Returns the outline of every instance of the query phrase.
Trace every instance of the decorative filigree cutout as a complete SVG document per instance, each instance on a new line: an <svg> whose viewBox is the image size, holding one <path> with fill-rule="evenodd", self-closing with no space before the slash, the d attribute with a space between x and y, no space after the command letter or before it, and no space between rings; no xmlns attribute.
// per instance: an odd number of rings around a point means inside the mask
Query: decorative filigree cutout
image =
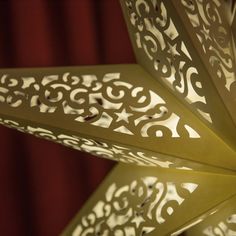
<svg viewBox="0 0 236 236"><path fill-rule="evenodd" d="M202 89L203 85L202 82L203 82L198 70L194 62L184 40L179 33L174 22L173 21L165 6L164 1L158 0L142 0L136 1L130 0L126 0L126 6L132 28L132 34L135 38L135 42L138 49L136 50L141 50L146 56L145 60L152 62L152 67L155 71L155 75L163 80L164 83L179 94L189 103L195 106L200 114L208 121L213 122L209 111L206 105L206 98Z"/></svg>
<svg viewBox="0 0 236 236"><path fill-rule="evenodd" d="M226 28L225 22L223 14L224 12L221 0L180 0L183 6L192 25L198 39L201 44L203 52L208 59L209 64L216 73L214 77L219 79L224 85L227 90L233 94L236 90L235 60L234 58L233 49L229 27Z"/></svg>
<svg viewBox="0 0 236 236"><path fill-rule="evenodd" d="M73 74L66 69L65 73L45 74L40 78L33 76L21 76L17 78L5 72L0 78L0 103L5 108L3 117L16 117L16 121L8 119L0 119L0 124L56 142L75 149L113 160L140 165L191 170L189 166L180 165L177 158L161 155L162 152L181 157L197 161L221 166L222 152L228 158L224 167L235 169L234 162L234 149L231 155L231 143L220 135L224 126L220 124L220 132L215 134L192 115L187 109L182 113L179 108L186 108L178 103L175 109L170 95L170 105L165 99L169 96L160 96L158 90L151 86L136 83L118 72L98 74ZM130 169L115 173L115 178L108 178L105 183L106 191L100 191L93 206L88 213L84 214L79 223L73 226L72 236L85 236L89 235L104 236L112 235L117 236L141 236L155 233L156 229L166 223L176 214L176 219L186 213L185 219L178 222L172 229L169 224L163 225L174 235L200 222L205 216L200 218L180 229L186 223L206 212L206 206L212 207L233 194L230 188L233 182L221 181L221 177L227 179L227 174L216 176L191 172L180 172L184 179L180 182L178 171L174 171L173 178L176 182L169 180L170 171L163 171L164 175L163 179L154 174L161 169L143 167L139 169L136 178L134 168L131 175L121 176ZM215 124L215 114L210 112L210 106L214 101L214 96L208 96L206 81L202 79L201 66L197 66L195 50L192 54L187 39L181 36L181 29L169 12L168 3L163 0L124 0L128 10L130 23L134 33L136 46L146 57L143 64L151 65L156 77L160 77L162 81L198 110L199 114L209 122ZM209 56L209 62L229 92L235 91L235 77L234 60L231 56L232 49L230 43L222 37L226 32L217 8L220 4L218 0L197 0L193 1L180 0L185 7L193 25L199 32L197 36L202 45L203 52ZM218 235L236 235L236 231L230 230L231 224L236 223L236 215L232 215L225 222L221 222L215 227L211 226L204 230L205 236ZM93 135L88 132L88 137L73 135L80 132L85 134L87 127L98 127L112 131L103 133L114 135L111 139L119 143L119 137L128 138L123 143L129 147L95 139L95 136L110 140L103 135ZM208 185L200 191L200 184L207 178L213 178L213 182L221 183L208 187L214 189L224 187L230 192L215 200L211 198L219 191L212 191L212 195L208 198L205 190ZM200 209L188 215L187 211L194 201L203 195L205 197ZM167 139L159 138L174 138L176 144L167 151L169 142L160 149L154 149L152 145L164 143ZM187 151L182 151L182 138L194 139L201 139L193 141ZM138 141L152 141L150 146L125 142L136 136ZM61 119L54 128L52 123L44 121L53 114ZM210 152L207 147L197 149L206 141L210 143L211 139L215 140L208 147L213 147L216 152ZM185 113L188 120L193 119L196 123L192 122L193 128L184 122L184 117L180 115ZM62 121L73 122L72 126L60 126ZM30 114L40 114L40 119L31 119ZM218 27L216 33L210 30L210 24ZM192 7L195 3L197 7L197 19ZM23 111L19 116L12 115L14 111ZM26 110L30 115L24 120L23 115ZM197 189L195 198L190 195ZM131 74L133 68L129 67L127 71ZM114 133L126 134L115 137ZM42 127L33 124L42 122ZM201 138L197 126L202 130ZM214 144L219 144L219 149L215 148ZM147 150L154 150L161 153L155 153ZM207 162L200 157L206 157ZM207 124L211 127L216 128L211 124ZM213 90L209 94L215 94ZM91 201L87 206L91 207ZM81 130L83 124L85 129Z"/></svg>
<svg viewBox="0 0 236 236"><path fill-rule="evenodd" d="M203 230L202 234L205 236L235 236L236 234L236 214L232 214L224 221L219 222L218 224L214 226L210 226Z"/></svg>
<svg viewBox="0 0 236 236"><path fill-rule="evenodd" d="M185 200L187 198L195 191L199 184L191 183L186 183L178 184L171 182L165 182L167 183L160 182L158 178L153 176L141 177L139 180L133 180L130 184L119 186L114 182L106 190L104 198L99 200L94 206L90 213L82 217L80 223L73 229L72 236L80 236L95 235L106 236L110 235L121 236L136 236L147 235L155 230L157 226L166 222L166 221Z"/></svg>
<svg viewBox="0 0 236 236"><path fill-rule="evenodd" d="M88 123L91 125L109 129L115 132L123 133L129 135L137 135L143 137L169 137L178 138L186 133L189 138L200 138L199 133L187 124L184 124L178 115L172 112L167 103L158 94L153 91L143 87L137 87L130 83L120 79L120 73L109 73L104 75L102 79L98 79L96 75L72 75L67 72L62 75L45 75L40 81L33 77L28 77L14 78L6 74L2 75L0 82L0 102L6 103L17 111L18 108L23 107L43 114L60 113L64 114L67 118L80 123Z"/></svg>
<svg viewBox="0 0 236 236"><path fill-rule="evenodd" d="M69 135L60 133L56 133L44 128L31 126L31 125L24 126L15 121L11 120L4 120L0 118L0 124L10 128L13 128L25 133L31 134L38 137L59 143L70 148L89 153L93 155L120 162L126 163L130 163L135 164L141 166L158 166L164 168L171 168L188 170L192 170L193 167L198 168L198 164L194 164L193 163L194 167L190 166L186 166L186 162L185 164L181 163L184 162L175 158L167 157L162 155L158 157L158 154L145 153L142 151L137 151L133 149L119 145L109 143L102 141L97 141L93 139L89 138L81 137L74 135Z"/></svg>

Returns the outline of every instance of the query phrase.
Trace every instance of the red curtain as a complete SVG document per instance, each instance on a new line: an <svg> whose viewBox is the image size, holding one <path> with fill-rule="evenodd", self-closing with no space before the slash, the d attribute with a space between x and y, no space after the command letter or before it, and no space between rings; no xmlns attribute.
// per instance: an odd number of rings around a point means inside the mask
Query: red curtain
<svg viewBox="0 0 236 236"><path fill-rule="evenodd" d="M51 236L59 234L96 188L114 164L110 161L92 157L87 154L72 150L59 145L35 138L0 126L0 235L13 236ZM36 0L11 0L7 1L1 0L0 5L0 67L40 67L55 66L88 65L116 63L131 63L135 62L128 35L118 0L66 0L62 1Z"/></svg>

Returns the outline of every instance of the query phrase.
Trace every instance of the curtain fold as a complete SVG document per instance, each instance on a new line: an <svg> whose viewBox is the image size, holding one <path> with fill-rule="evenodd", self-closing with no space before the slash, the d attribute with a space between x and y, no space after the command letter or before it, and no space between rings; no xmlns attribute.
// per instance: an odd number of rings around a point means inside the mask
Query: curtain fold
<svg viewBox="0 0 236 236"><path fill-rule="evenodd" d="M115 163L104 159L91 157L90 155L66 148L62 146L32 137L4 127L0 127L0 234L14 236L26 236L30 235L39 236L51 236L59 234L96 188ZM118 0L70 0L58 1L36 0L8 0L10 1L0 1L0 67L39 67L58 66L87 65L119 63L135 63L134 57L126 28Z"/></svg>

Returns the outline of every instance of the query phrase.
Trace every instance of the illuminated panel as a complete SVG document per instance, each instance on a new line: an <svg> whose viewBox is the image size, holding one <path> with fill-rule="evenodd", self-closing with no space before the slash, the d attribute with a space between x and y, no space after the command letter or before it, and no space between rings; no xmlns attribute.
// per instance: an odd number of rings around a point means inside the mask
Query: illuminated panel
<svg viewBox="0 0 236 236"><path fill-rule="evenodd" d="M231 186L235 185L236 177L213 174L207 175L200 172L177 170L170 170L166 171L162 169L158 170L151 167L138 167L127 165L118 165L106 179L67 228L61 236L77 236L98 235L105 236L112 235L133 236L148 235L152 236L161 235L175 235L176 228L181 228L184 224L201 216L209 212L222 201L235 194L235 189ZM197 207L193 209L193 205L197 203ZM221 193L222 187L225 190Z"/></svg>

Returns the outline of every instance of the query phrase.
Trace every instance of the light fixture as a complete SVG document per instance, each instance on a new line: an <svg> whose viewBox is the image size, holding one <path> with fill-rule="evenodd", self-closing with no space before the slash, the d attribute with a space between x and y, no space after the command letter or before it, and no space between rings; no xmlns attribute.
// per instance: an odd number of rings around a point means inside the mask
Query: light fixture
<svg viewBox="0 0 236 236"><path fill-rule="evenodd" d="M236 26L232 2L228 3L222 0L180 0L176 1L152 0L120 0L138 63L134 65L116 65L27 69L1 69L0 86L1 117L0 121L3 125L83 151L102 157L121 162L110 174L62 235L80 236L95 235L106 236L177 235L191 227L186 235L217 235L217 230L207 228L210 223L216 224L220 217L214 217L221 211L235 208L236 160L236 106L235 47L231 30ZM227 222L236 223L233 211Z"/></svg>

